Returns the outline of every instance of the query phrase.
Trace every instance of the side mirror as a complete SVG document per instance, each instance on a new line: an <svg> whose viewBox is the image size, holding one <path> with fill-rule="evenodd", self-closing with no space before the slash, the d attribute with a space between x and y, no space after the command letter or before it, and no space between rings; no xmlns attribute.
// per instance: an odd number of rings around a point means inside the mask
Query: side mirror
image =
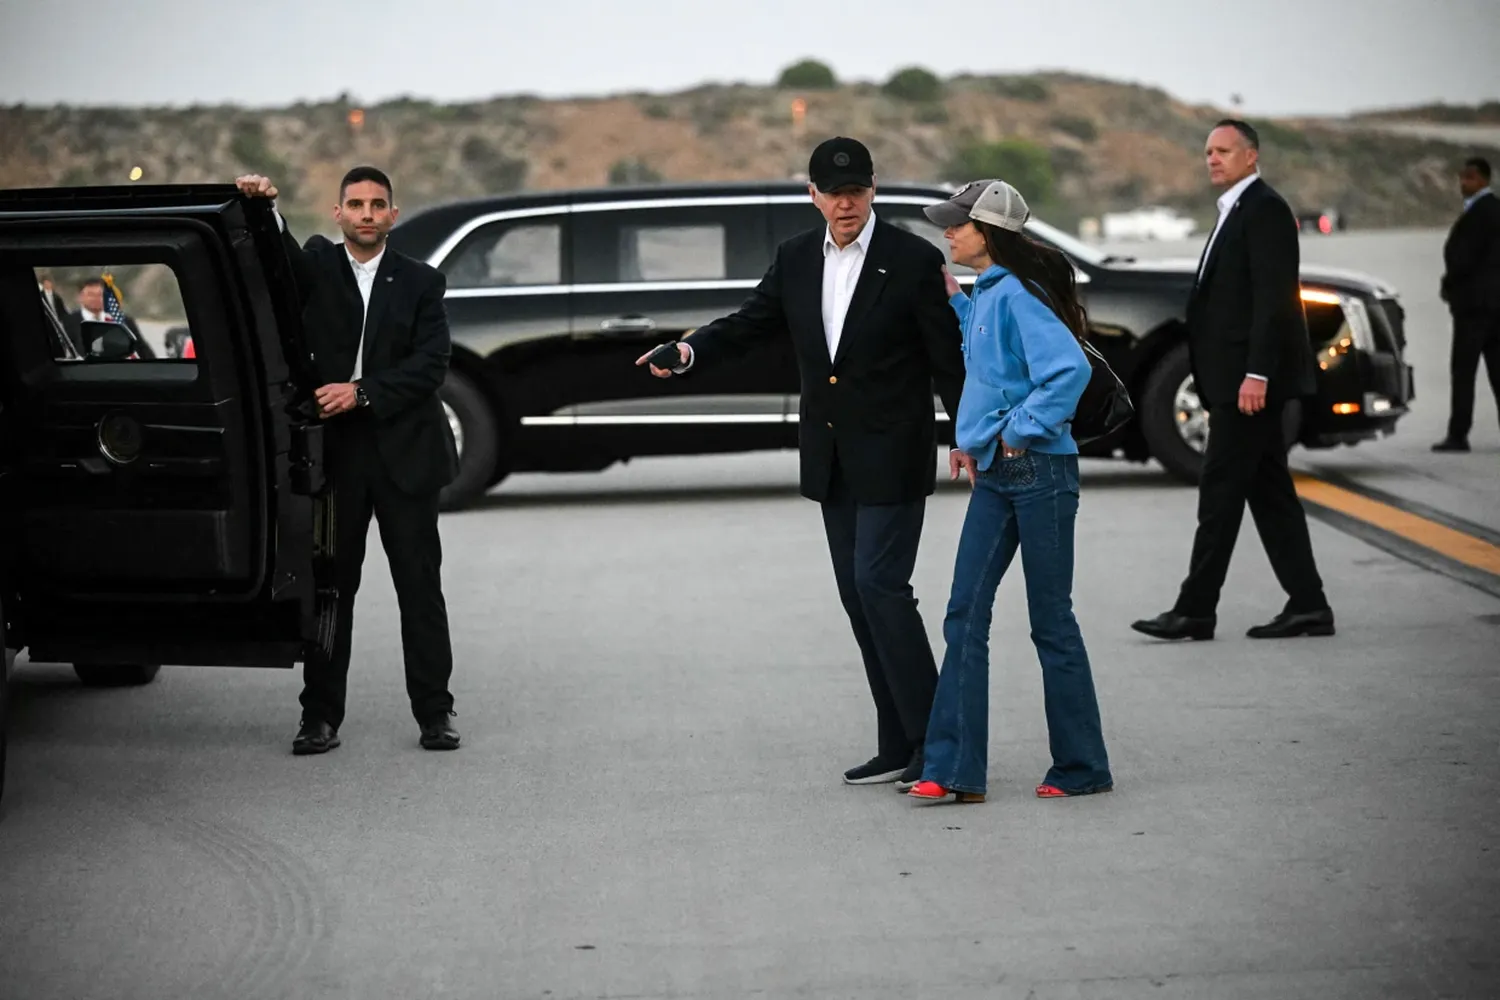
<svg viewBox="0 0 1500 1000"><path fill-rule="evenodd" d="M84 321L81 325L81 330L84 341L88 346L88 358L111 361L128 359L136 350L136 341L130 330L119 323L93 321Z"/></svg>

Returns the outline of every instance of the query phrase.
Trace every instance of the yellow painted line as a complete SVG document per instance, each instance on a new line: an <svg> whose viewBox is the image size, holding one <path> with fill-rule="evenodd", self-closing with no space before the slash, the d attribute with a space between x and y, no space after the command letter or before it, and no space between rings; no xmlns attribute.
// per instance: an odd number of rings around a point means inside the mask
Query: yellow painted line
<svg viewBox="0 0 1500 1000"><path fill-rule="evenodd" d="M1331 484L1303 473L1294 472L1293 476L1298 494L1309 501L1334 510L1372 525L1436 552L1465 565L1500 576L1500 547L1476 537Z"/></svg>

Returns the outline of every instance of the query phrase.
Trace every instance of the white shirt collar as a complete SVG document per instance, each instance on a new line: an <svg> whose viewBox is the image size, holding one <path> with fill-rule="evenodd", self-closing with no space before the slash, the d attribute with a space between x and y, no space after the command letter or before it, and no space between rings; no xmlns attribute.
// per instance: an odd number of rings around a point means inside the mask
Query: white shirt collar
<svg viewBox="0 0 1500 1000"><path fill-rule="evenodd" d="M1474 194L1465 199L1464 204L1465 211L1472 207L1473 204L1481 198L1485 196L1493 193L1492 188L1488 186L1481 189Z"/></svg>
<svg viewBox="0 0 1500 1000"><path fill-rule="evenodd" d="M876 214L872 211L865 225L854 242L850 246L858 245L862 254L867 254L876 220ZM823 242L823 250L825 258L831 251L839 250L832 236L830 227L825 227L825 238Z"/></svg>
<svg viewBox="0 0 1500 1000"><path fill-rule="evenodd" d="M344 244L347 258L356 273L363 272L373 276L377 271L386 249L384 245L378 254L367 262L361 263L349 252L348 245Z"/></svg>
<svg viewBox="0 0 1500 1000"><path fill-rule="evenodd" d="M1260 179L1257 171L1238 182L1222 194L1217 200L1218 206L1221 214L1227 213L1235 204L1247 188Z"/></svg>

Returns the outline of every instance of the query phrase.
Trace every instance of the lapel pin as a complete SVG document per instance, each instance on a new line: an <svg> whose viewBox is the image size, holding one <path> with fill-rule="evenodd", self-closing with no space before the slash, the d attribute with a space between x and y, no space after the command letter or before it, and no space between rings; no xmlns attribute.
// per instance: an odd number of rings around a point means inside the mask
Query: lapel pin
<svg viewBox="0 0 1500 1000"><path fill-rule="evenodd" d="M877 268L878 273L883 274L887 273L885 268Z"/></svg>
<svg viewBox="0 0 1500 1000"><path fill-rule="evenodd" d="M388 275L385 279L388 283L389 282L393 281L393 276Z"/></svg>

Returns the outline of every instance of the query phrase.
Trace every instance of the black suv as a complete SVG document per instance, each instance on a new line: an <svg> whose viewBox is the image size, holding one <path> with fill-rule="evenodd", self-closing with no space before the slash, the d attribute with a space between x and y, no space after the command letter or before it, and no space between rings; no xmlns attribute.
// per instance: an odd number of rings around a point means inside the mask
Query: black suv
<svg viewBox="0 0 1500 1000"><path fill-rule="evenodd" d="M6 651L28 648L33 661L72 663L85 684L148 683L162 664L288 667L332 645L337 596L331 588L331 509L323 482L322 431L310 393L317 388L301 348L300 312L287 255L268 202L243 199L232 185L0 191L0 509L0 631ZM193 358L130 359L134 342L114 323L84 323L88 352L64 352L38 291L37 269L95 271L102 265L152 267L175 280L196 351ZM3 781L5 684L0 682L0 776Z"/></svg>
<svg viewBox="0 0 1500 1000"><path fill-rule="evenodd" d="M599 469L634 456L744 451L796 447L799 379L789 340L772 340L739 363L682 380L657 380L632 363L644 351L737 308L766 270L779 241L823 223L803 184L784 182L558 191L454 203L412 214L392 231L390 244L445 271L455 354L443 395L461 452L461 475L444 496L448 507L462 506L513 471ZM1197 260L1141 263L1108 255L1034 219L1027 232L1073 259L1097 345L1133 392L1139 415L1127 428L1085 447L1087 455L1156 460L1188 483L1196 480L1207 428L1189 370L1183 315ZM1347 444L1391 432L1413 396L1411 370L1403 361L1403 312L1393 289L1369 276L1305 267L1303 299L1320 368L1318 395L1301 408L1288 408L1288 442L1314 447ZM874 210L884 220L918 233L948 253L941 231L922 215L923 206L950 196L943 188L893 185L879 187ZM961 284L971 284L974 274L949 264Z"/></svg>

